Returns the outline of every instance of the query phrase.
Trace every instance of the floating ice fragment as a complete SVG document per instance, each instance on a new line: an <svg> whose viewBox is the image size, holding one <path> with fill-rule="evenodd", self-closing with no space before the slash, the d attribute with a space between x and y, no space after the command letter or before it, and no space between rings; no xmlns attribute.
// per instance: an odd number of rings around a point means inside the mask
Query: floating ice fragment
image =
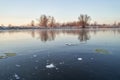
<svg viewBox="0 0 120 80"><path fill-rule="evenodd" d="M33 57L37 57L37 55L33 55Z"/></svg>
<svg viewBox="0 0 120 80"><path fill-rule="evenodd" d="M32 73L32 75L35 75L35 73Z"/></svg>
<svg viewBox="0 0 120 80"><path fill-rule="evenodd" d="M20 77L15 73L14 77L17 79L20 79Z"/></svg>
<svg viewBox="0 0 120 80"><path fill-rule="evenodd" d="M36 63L40 61L36 60L35 63L36 61Z"/></svg>
<svg viewBox="0 0 120 80"><path fill-rule="evenodd" d="M92 60L95 58L90 58Z"/></svg>
<svg viewBox="0 0 120 80"><path fill-rule="evenodd" d="M77 44L67 43L65 43L65 45L70 46L77 46Z"/></svg>
<svg viewBox="0 0 120 80"><path fill-rule="evenodd" d="M37 65L35 68L36 69L38 69Z"/></svg>
<svg viewBox="0 0 120 80"><path fill-rule="evenodd" d="M48 64L50 65L46 65L46 68L54 68L56 66L53 64Z"/></svg>
<svg viewBox="0 0 120 80"><path fill-rule="evenodd" d="M65 43L65 45L71 46L71 44L69 43Z"/></svg>
<svg viewBox="0 0 120 80"><path fill-rule="evenodd" d="M50 73L47 74L50 75Z"/></svg>
<svg viewBox="0 0 120 80"><path fill-rule="evenodd" d="M79 61L84 60L82 58L78 58Z"/></svg>
<svg viewBox="0 0 120 80"><path fill-rule="evenodd" d="M56 68L57 71L59 68Z"/></svg>
<svg viewBox="0 0 120 80"><path fill-rule="evenodd" d="M49 60L45 61L48 62L49 62Z"/></svg>
<svg viewBox="0 0 120 80"><path fill-rule="evenodd" d="M21 65L16 64L16 67L21 67Z"/></svg>
<svg viewBox="0 0 120 80"><path fill-rule="evenodd" d="M61 65L65 63L63 62L58 63Z"/></svg>

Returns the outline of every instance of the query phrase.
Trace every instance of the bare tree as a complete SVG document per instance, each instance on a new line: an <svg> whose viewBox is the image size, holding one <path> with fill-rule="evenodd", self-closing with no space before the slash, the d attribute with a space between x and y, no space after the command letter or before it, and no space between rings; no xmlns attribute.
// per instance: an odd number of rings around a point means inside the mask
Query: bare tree
<svg viewBox="0 0 120 80"><path fill-rule="evenodd" d="M2 27L5 27L3 26L5 25L1 24Z"/></svg>
<svg viewBox="0 0 120 80"><path fill-rule="evenodd" d="M48 21L49 20L47 16L45 15L41 15L40 19L38 20L39 22L39 26L46 27L47 27Z"/></svg>
<svg viewBox="0 0 120 80"><path fill-rule="evenodd" d="M77 18L79 19L79 23L82 27L83 28L87 27L86 26L86 24L87 26L90 20L90 16L89 16L85 14L86 15L82 14Z"/></svg>
<svg viewBox="0 0 120 80"><path fill-rule="evenodd" d="M9 23L8 27L12 27L11 23L10 25Z"/></svg>
<svg viewBox="0 0 120 80"><path fill-rule="evenodd" d="M54 27L55 25L55 18L53 16L49 16L49 25L48 23L49 27Z"/></svg>
<svg viewBox="0 0 120 80"><path fill-rule="evenodd" d="M118 24L119 28L120 26L120 21Z"/></svg>
<svg viewBox="0 0 120 80"><path fill-rule="evenodd" d="M35 23L33 19L31 22L31 25L32 27L35 26Z"/></svg>

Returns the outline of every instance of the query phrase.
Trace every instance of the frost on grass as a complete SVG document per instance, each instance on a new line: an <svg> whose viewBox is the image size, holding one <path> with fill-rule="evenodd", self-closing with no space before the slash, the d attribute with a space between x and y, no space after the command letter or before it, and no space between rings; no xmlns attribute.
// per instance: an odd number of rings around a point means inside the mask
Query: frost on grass
<svg viewBox="0 0 120 80"><path fill-rule="evenodd" d="M108 51L104 49L95 49L96 54L97 53L104 54L109 54L109 51Z"/></svg>
<svg viewBox="0 0 120 80"><path fill-rule="evenodd" d="M84 60L82 58L78 58L79 61Z"/></svg>
<svg viewBox="0 0 120 80"><path fill-rule="evenodd" d="M15 79L20 79L20 77L15 73L14 75Z"/></svg>
<svg viewBox="0 0 120 80"><path fill-rule="evenodd" d="M7 57L11 57L16 56L16 53L4 53Z"/></svg>
<svg viewBox="0 0 120 80"><path fill-rule="evenodd" d="M46 68L55 68L55 65L53 64L48 64L50 65L46 65Z"/></svg>

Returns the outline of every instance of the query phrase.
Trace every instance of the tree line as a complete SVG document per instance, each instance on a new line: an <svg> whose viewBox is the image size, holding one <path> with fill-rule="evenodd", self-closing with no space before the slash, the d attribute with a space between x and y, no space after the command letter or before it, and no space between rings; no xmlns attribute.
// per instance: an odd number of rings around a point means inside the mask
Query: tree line
<svg viewBox="0 0 120 80"><path fill-rule="evenodd" d="M38 24L36 25L40 27L50 28L59 27L57 26L62 27L66 27L67 26L72 27L76 27L74 26L79 27L80 27L84 28L89 25L89 23L91 19L91 17L86 14L81 14L78 18L78 20L76 21L64 23L60 23L56 22L55 18L53 16L41 15L39 19L37 19ZM35 21L32 20L30 26L34 27L35 25L36 27Z"/></svg>

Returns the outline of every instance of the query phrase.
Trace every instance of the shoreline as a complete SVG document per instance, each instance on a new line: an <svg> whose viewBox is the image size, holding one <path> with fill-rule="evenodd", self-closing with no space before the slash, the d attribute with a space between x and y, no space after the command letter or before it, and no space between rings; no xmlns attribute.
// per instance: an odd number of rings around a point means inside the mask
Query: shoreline
<svg viewBox="0 0 120 80"><path fill-rule="evenodd" d="M6 27L0 27L0 31L5 30L32 30L30 29L39 30L45 30L43 29L48 30L56 29L54 30L59 29L72 29L70 30L75 29L104 29L102 28L107 29L108 29L112 28L110 29L115 28L120 28L120 26L116 26L114 27L88 27L84 28L80 27L61 27L51 28L37 27L10 27L12 28Z"/></svg>

